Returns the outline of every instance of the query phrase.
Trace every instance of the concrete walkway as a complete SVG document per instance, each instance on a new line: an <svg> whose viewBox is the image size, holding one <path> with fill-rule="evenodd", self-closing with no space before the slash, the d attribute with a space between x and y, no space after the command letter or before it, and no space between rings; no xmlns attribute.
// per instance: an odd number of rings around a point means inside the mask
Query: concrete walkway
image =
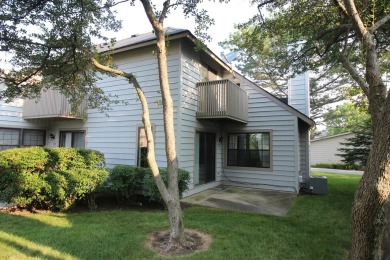
<svg viewBox="0 0 390 260"><path fill-rule="evenodd" d="M349 170L340 170L334 169L318 168L311 168L311 171L325 172L330 173L348 174L362 175L363 173L363 171Z"/></svg>
<svg viewBox="0 0 390 260"><path fill-rule="evenodd" d="M182 202L192 204L210 207L220 208L259 213L263 214L279 216L284 216L288 211L291 206L293 201L297 196L297 194L293 193L247 188L231 186L218 186L218 187L207 190L188 197L183 199Z"/></svg>

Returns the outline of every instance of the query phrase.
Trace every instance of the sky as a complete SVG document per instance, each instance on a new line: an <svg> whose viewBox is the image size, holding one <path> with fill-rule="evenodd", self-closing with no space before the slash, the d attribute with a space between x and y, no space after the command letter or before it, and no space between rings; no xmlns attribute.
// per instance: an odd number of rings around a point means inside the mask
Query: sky
<svg viewBox="0 0 390 260"><path fill-rule="evenodd" d="M220 54L223 50L225 55L229 53L228 49L224 51L217 43L227 39L228 39L230 33L234 32L234 25L240 23L245 22L258 13L257 6L250 6L250 0L232 0L227 4L222 4L217 0L206 1L200 4L200 6L207 10L210 16L215 20L215 24L210 27L208 31L209 35L213 38L211 42L205 42L208 46L216 55L221 56ZM141 3L137 0L134 7L126 3L121 4L116 7L117 14L117 18L122 21L122 28L119 32L106 31L105 36L119 40L130 37L131 35L144 33L152 31L152 28L147 18ZM172 27L176 28L187 29L194 33L195 24L193 16L185 20L184 15L180 9L178 9L171 12L164 22L164 27ZM0 65L7 68L11 65L7 64L3 62L10 59L11 55L6 52L0 52ZM155 1L159 11L163 1Z"/></svg>
<svg viewBox="0 0 390 260"><path fill-rule="evenodd" d="M220 52L224 50L217 43L227 39L230 33L234 32L234 24L236 24L248 21L251 17L258 13L257 6L251 6L249 0L232 0L227 4L222 4L217 0L213 1L204 1L200 6L207 10L210 16L215 20L215 24L210 27L208 32L212 37L212 42L206 43L208 46L215 54L220 55ZM119 5L116 9L118 13L116 17L122 21L122 30L118 32L108 32L106 36L110 37L116 37L117 40L127 38L134 34L140 34L152 31L151 26L144 12L142 5L137 1L135 5L130 7L128 3ZM172 11L172 13L168 16L164 22L164 27L171 27L184 29L188 29L193 32L194 32L195 25L194 18L185 19L181 10L177 9ZM155 2L158 9L162 6L162 1Z"/></svg>

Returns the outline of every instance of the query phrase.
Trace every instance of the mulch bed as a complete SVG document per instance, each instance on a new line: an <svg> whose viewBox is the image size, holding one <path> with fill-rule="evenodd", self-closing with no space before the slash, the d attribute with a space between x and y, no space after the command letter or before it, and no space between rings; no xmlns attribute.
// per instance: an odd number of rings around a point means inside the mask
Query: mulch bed
<svg viewBox="0 0 390 260"><path fill-rule="evenodd" d="M156 231L150 234L148 239L146 243L146 246L154 251L161 256L185 256L194 254L198 252L204 251L208 249L210 245L212 240L211 236L194 229L186 229L185 233L188 239L188 244L184 247L185 246L176 247L172 247L167 253L166 250L170 235L168 230L160 231Z"/></svg>

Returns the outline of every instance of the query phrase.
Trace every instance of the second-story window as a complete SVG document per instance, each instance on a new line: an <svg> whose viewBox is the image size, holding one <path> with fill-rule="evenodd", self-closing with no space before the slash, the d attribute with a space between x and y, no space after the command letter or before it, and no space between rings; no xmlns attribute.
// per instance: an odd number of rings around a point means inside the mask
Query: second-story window
<svg viewBox="0 0 390 260"><path fill-rule="evenodd" d="M200 81L203 82L211 81L216 80L218 79L217 72L217 71L212 68L208 65L206 63L202 62L200 67L201 77Z"/></svg>

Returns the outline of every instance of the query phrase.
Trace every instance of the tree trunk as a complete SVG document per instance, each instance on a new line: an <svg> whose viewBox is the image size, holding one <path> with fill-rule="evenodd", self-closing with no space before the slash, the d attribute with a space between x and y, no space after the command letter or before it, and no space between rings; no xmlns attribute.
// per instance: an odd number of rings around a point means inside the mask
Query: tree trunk
<svg viewBox="0 0 390 260"><path fill-rule="evenodd" d="M178 180L178 164L176 152L174 125L174 118L173 103L168 78L167 50L166 45L166 36L163 26L163 22L170 5L170 1L168 0L163 3L164 7L158 19L149 0L141 0L145 10L145 12L153 28L157 39L156 48L157 46L157 53L159 80L162 99L164 124L165 142L165 147L167 163L168 184L167 188L168 192L167 196L162 193L161 194L168 209L170 228L170 238L166 251L169 251L177 247L185 247L187 243L184 231L184 227L179 195Z"/></svg>
<svg viewBox="0 0 390 260"><path fill-rule="evenodd" d="M361 18L353 0L344 0L345 8L352 25L362 42L363 49L361 51L365 58L365 79L369 89L361 86L367 95L369 103L369 111L372 117L373 125L373 140L370 153L365 171L356 191L354 203L352 211L352 244L348 259L381 259L381 247L384 222L384 206L389 197L390 189L390 96L382 79L376 47L376 42L373 34L375 29L366 27Z"/></svg>
<svg viewBox="0 0 390 260"><path fill-rule="evenodd" d="M380 259L381 253L381 247L384 219L384 206L389 196L390 184L390 153L389 149L390 145L390 138L388 130L384 130L380 133L375 133L372 147L366 168L355 194L355 198L352 213L352 244L349 259ZM390 129L390 121L388 121L385 128L381 129Z"/></svg>
<svg viewBox="0 0 390 260"><path fill-rule="evenodd" d="M161 27L154 27L157 38L157 53L159 73L160 85L162 97L165 138L165 146L167 162L168 186L169 199L165 200L168 210L171 230L170 235L170 244L167 249L167 250L172 246L186 245L186 240L184 232L184 227L180 202L178 186L178 165L176 151L174 127L174 122L173 101L170 92L168 77L167 52L165 40L165 33L161 23Z"/></svg>
<svg viewBox="0 0 390 260"><path fill-rule="evenodd" d="M384 206L389 197L390 191L390 94L386 99L383 90L385 87L381 80L378 66L370 66L377 63L375 52L375 48L369 45L366 49L369 54L367 54L366 71L366 79L369 85L369 92L368 99L373 122L373 140L370 153L365 171L356 191L352 214L352 245L349 257L351 259L381 259L381 248L383 229L385 223L384 214Z"/></svg>
<svg viewBox="0 0 390 260"><path fill-rule="evenodd" d="M386 259L384 260L390 259L390 199L389 197L386 203L385 202L384 218L386 223L385 223L383 236L382 239L382 259Z"/></svg>

